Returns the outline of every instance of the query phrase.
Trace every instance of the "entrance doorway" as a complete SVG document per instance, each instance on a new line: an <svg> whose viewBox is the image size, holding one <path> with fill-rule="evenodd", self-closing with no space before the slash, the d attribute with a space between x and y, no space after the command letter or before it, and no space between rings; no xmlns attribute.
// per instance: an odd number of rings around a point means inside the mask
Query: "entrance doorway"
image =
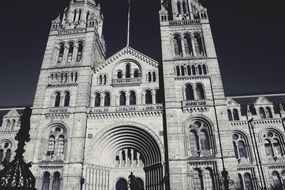
<svg viewBox="0 0 285 190"><path fill-rule="evenodd" d="M116 184L116 190L128 190L128 186L127 181L123 178L122 178L118 180Z"/></svg>
<svg viewBox="0 0 285 190"><path fill-rule="evenodd" d="M121 178L117 181L116 186L116 190L128 190L128 183L126 179L122 178ZM142 179L140 178L135 178L134 183L134 187L133 185L134 190L144 190L144 183Z"/></svg>

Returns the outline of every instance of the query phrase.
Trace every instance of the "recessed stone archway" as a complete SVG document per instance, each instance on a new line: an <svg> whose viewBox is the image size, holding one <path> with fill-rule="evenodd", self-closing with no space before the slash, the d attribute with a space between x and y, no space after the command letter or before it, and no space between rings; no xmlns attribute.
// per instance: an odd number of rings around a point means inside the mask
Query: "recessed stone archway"
<svg viewBox="0 0 285 190"><path fill-rule="evenodd" d="M110 128L98 137L95 142L91 153L88 160L91 166L86 169L86 189L109 189L115 189L118 177L125 178L125 180L132 171L138 180L139 178L143 183L143 189L150 189L163 190L163 160L162 153L156 138L146 130L140 127L125 125L121 125ZM97 180L97 183L93 183Z"/></svg>

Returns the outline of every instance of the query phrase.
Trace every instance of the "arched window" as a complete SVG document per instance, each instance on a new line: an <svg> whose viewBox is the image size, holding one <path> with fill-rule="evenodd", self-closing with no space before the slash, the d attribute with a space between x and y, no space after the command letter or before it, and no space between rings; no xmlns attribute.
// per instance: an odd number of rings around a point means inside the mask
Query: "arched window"
<svg viewBox="0 0 285 190"><path fill-rule="evenodd" d="M16 122L14 118L12 121L11 128L11 130L15 130L14 129Z"/></svg>
<svg viewBox="0 0 285 190"><path fill-rule="evenodd" d="M96 93L95 96L95 107L99 107L101 104L101 98L100 93Z"/></svg>
<svg viewBox="0 0 285 190"><path fill-rule="evenodd" d="M49 132L49 136L47 144L47 149L46 159L61 160L65 159L64 158L65 149L66 145L66 130L60 126L54 126L56 127L52 127Z"/></svg>
<svg viewBox="0 0 285 190"><path fill-rule="evenodd" d="M152 104L153 103L152 100L152 92L150 90L146 90L145 93L145 104Z"/></svg>
<svg viewBox="0 0 285 190"><path fill-rule="evenodd" d="M239 184L239 188L240 190L244 190L244 187L242 175L239 173L238 172Z"/></svg>
<svg viewBox="0 0 285 190"><path fill-rule="evenodd" d="M175 55L179 55L182 56L182 48L181 39L179 35L175 35L174 38L174 45Z"/></svg>
<svg viewBox="0 0 285 190"><path fill-rule="evenodd" d="M2 163L4 155L4 150L2 149L0 149L0 163Z"/></svg>
<svg viewBox="0 0 285 190"><path fill-rule="evenodd" d="M204 189L203 184L202 174L200 169L194 169L193 175L194 189L197 190L195 189L199 190L203 190Z"/></svg>
<svg viewBox="0 0 285 190"><path fill-rule="evenodd" d="M126 96L125 92L121 91L123 92L120 92L120 105L126 105Z"/></svg>
<svg viewBox="0 0 285 190"><path fill-rule="evenodd" d="M11 149L7 149L6 152L5 160L8 162L10 162L11 156Z"/></svg>
<svg viewBox="0 0 285 190"><path fill-rule="evenodd" d="M68 54L67 58L67 62L69 62L69 64L72 60L73 53L74 49L74 45L72 41L70 44L69 42Z"/></svg>
<svg viewBox="0 0 285 190"><path fill-rule="evenodd" d="M57 151L57 155L60 156L62 156L64 153L64 147L65 141L63 140L65 140L63 135L60 135L58 139Z"/></svg>
<svg viewBox="0 0 285 190"><path fill-rule="evenodd" d="M284 142L282 136L276 132L272 131L268 131L267 133L263 135L264 139L264 144L266 155L270 157L274 157L275 158L279 156L283 156L284 148Z"/></svg>
<svg viewBox="0 0 285 190"><path fill-rule="evenodd" d="M68 107L70 103L70 92L66 91L65 93L64 102L64 107Z"/></svg>
<svg viewBox="0 0 285 190"><path fill-rule="evenodd" d="M156 72L153 72L153 82L156 82Z"/></svg>
<svg viewBox="0 0 285 190"><path fill-rule="evenodd" d="M190 133L190 143L191 153L193 156L197 155L197 153L199 149L199 144L197 132L195 130L191 130Z"/></svg>
<svg viewBox="0 0 285 190"><path fill-rule="evenodd" d="M177 76L180 76L180 67L178 66L176 66L176 72Z"/></svg>
<svg viewBox="0 0 285 190"><path fill-rule="evenodd" d="M229 109L227 110L228 116L229 121L233 121L232 111Z"/></svg>
<svg viewBox="0 0 285 190"><path fill-rule="evenodd" d="M266 112L267 118L273 118L272 112L270 107L266 107Z"/></svg>
<svg viewBox="0 0 285 190"><path fill-rule="evenodd" d="M234 133L232 138L233 138L234 149L235 151L235 155L238 160L242 158L248 158L248 154L249 150L248 149L248 145L247 140L245 136L238 133Z"/></svg>
<svg viewBox="0 0 285 190"><path fill-rule="evenodd" d="M60 105L60 92L55 92L55 96L54 107L59 107Z"/></svg>
<svg viewBox="0 0 285 190"><path fill-rule="evenodd" d="M136 69L134 72L134 78L140 77L139 76L139 70Z"/></svg>
<svg viewBox="0 0 285 190"><path fill-rule="evenodd" d="M43 176L42 189L43 190L49 190L50 180L50 173L49 172L45 172Z"/></svg>
<svg viewBox="0 0 285 190"><path fill-rule="evenodd" d="M191 84L187 84L186 87L185 91L186 95L186 100L194 100L194 93L193 88Z"/></svg>
<svg viewBox="0 0 285 190"><path fill-rule="evenodd" d="M188 13L187 5L186 1L183 1L182 4L183 13L186 14Z"/></svg>
<svg viewBox="0 0 285 190"><path fill-rule="evenodd" d="M203 74L206 75L207 74L207 70L206 65L204 65L202 66L203 72Z"/></svg>
<svg viewBox="0 0 285 190"><path fill-rule="evenodd" d="M129 104L132 105L136 105L136 95L134 91L130 91L129 102L130 100Z"/></svg>
<svg viewBox="0 0 285 190"><path fill-rule="evenodd" d="M273 186L277 189L281 189L279 190L283 189L282 186L281 179L279 173L277 171L273 171L272 174L273 182Z"/></svg>
<svg viewBox="0 0 285 190"><path fill-rule="evenodd" d="M193 73L191 74L196 75L196 69L194 65L191 66L192 72Z"/></svg>
<svg viewBox="0 0 285 190"><path fill-rule="evenodd" d="M198 156L196 155L203 156L210 156L210 154L212 154L211 148L213 143L211 143L212 141L210 137L211 135L210 127L209 124L203 121L197 120L195 120L191 122L189 130L190 130L190 143L191 152L192 156Z"/></svg>
<svg viewBox="0 0 285 190"><path fill-rule="evenodd" d="M190 77L191 73L191 69L190 65L187 65L187 73Z"/></svg>
<svg viewBox="0 0 285 190"><path fill-rule="evenodd" d="M267 118L266 117L265 111L263 107L260 107L259 110L260 117L263 119Z"/></svg>
<svg viewBox="0 0 285 190"><path fill-rule="evenodd" d="M205 188L207 190L209 189L210 190L214 189L213 173L211 168L208 168L204 170L203 174L204 178L204 182Z"/></svg>
<svg viewBox="0 0 285 190"><path fill-rule="evenodd" d="M118 70L120 71L117 71L117 77L118 79L122 78L122 71Z"/></svg>
<svg viewBox="0 0 285 190"><path fill-rule="evenodd" d="M241 141L241 139L238 143L238 148L239 156L242 157L247 158L247 153L244 141Z"/></svg>
<svg viewBox="0 0 285 190"><path fill-rule="evenodd" d="M234 121L239 120L239 114L237 109L233 109L233 119L236 120Z"/></svg>
<svg viewBox="0 0 285 190"><path fill-rule="evenodd" d="M104 101L104 106L110 106L110 101L111 97L110 99L110 93L106 92L105 94Z"/></svg>
<svg viewBox="0 0 285 190"><path fill-rule="evenodd" d="M204 130L201 130L200 135L200 141L201 149L202 151L209 150L210 150L210 146L209 137L206 130L202 129Z"/></svg>
<svg viewBox="0 0 285 190"><path fill-rule="evenodd" d="M244 180L245 186L247 190L253 190L253 185L251 175L249 173L245 173L244 176Z"/></svg>
<svg viewBox="0 0 285 190"><path fill-rule="evenodd" d="M200 65L198 65L198 71L199 75L200 75L204 74L202 72L202 66Z"/></svg>
<svg viewBox="0 0 285 190"><path fill-rule="evenodd" d="M48 144L47 156L51 156L54 155L55 149L55 137L52 135L49 137Z"/></svg>
<svg viewBox="0 0 285 190"><path fill-rule="evenodd" d="M126 67L126 75L125 73L126 78L130 78L131 74L131 68L130 64L127 64Z"/></svg>
<svg viewBox="0 0 285 190"><path fill-rule="evenodd" d="M188 34L187 33L184 37L185 52L186 54L193 55L193 51L192 47L191 36Z"/></svg>
<svg viewBox="0 0 285 190"><path fill-rule="evenodd" d="M60 188L60 173L59 172L55 172L53 176L52 186L52 190L59 190Z"/></svg>
<svg viewBox="0 0 285 190"><path fill-rule="evenodd" d="M184 76L185 74L184 66L181 66L181 75Z"/></svg>
<svg viewBox="0 0 285 190"><path fill-rule="evenodd" d="M151 82L152 80L151 72L148 72L148 82Z"/></svg>
<svg viewBox="0 0 285 190"><path fill-rule="evenodd" d="M285 170L283 170L281 174L282 178L282 182L284 186L285 183Z"/></svg>
<svg viewBox="0 0 285 190"><path fill-rule="evenodd" d="M194 33L194 42L197 55L198 54L203 54L204 52L203 46L203 42L201 36L201 35L196 33L195 35Z"/></svg>
<svg viewBox="0 0 285 190"><path fill-rule="evenodd" d="M269 156L273 156L273 151L271 143L269 140L265 140L264 146L265 146L266 155Z"/></svg>
<svg viewBox="0 0 285 190"><path fill-rule="evenodd" d="M82 60L83 50L83 43L81 42L79 42L78 46L78 50L77 54L76 61L79 62Z"/></svg>
<svg viewBox="0 0 285 190"><path fill-rule="evenodd" d="M59 49L58 61L56 62L61 63L63 59L64 51L65 48L63 43L61 43Z"/></svg>
<svg viewBox="0 0 285 190"><path fill-rule="evenodd" d="M202 85L203 84L198 84L200 83L196 84L196 90L197 100L204 100L205 98L205 94L204 89Z"/></svg>
<svg viewBox="0 0 285 190"><path fill-rule="evenodd" d="M181 2L179 0L177 3L177 8L178 14L181 14L182 10L181 9Z"/></svg>
<svg viewBox="0 0 285 190"><path fill-rule="evenodd" d="M282 151L281 146L279 140L275 138L274 140L273 138L273 146L275 155L282 156Z"/></svg>
<svg viewBox="0 0 285 190"><path fill-rule="evenodd" d="M6 125L6 129L10 129L11 123L12 122L8 119L7 118Z"/></svg>

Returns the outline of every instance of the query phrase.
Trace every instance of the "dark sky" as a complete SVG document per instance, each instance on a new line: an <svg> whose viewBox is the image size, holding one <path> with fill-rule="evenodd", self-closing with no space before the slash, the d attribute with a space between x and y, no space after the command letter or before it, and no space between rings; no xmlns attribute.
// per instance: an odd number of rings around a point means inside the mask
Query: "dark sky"
<svg viewBox="0 0 285 190"><path fill-rule="evenodd" d="M209 13L215 43L219 60L226 95L235 95L265 93L285 92L284 78L285 42L285 23L284 8L282 0L269 1L263 0L241 0L237 1L225 0L205 0ZM55 18L64 8L68 4L68 0L9 0L1 2L0 9L1 28L0 33L0 106L9 105L23 105L32 104L39 72L48 36L51 20ZM158 14L160 0L132 0L133 4L131 30L131 46L137 49L156 60L160 60L160 48ZM126 42L127 7L127 0L102 0L102 6L105 19L104 31L106 41L108 45L107 52L109 56L124 47Z"/></svg>

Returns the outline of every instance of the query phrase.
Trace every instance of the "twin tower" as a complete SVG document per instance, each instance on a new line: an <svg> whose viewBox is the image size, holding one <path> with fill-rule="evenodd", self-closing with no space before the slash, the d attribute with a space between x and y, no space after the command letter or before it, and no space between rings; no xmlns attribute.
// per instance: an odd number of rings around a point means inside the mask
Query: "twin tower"
<svg viewBox="0 0 285 190"><path fill-rule="evenodd" d="M99 190L124 190L128 189L145 190L219 189L224 188L224 180L221 171L228 172L227 181L229 187L234 187L239 181L237 170L238 161L236 159L232 139L233 129L230 125L221 77L206 8L202 6L198 0L172 0L161 2L161 9L159 13L161 37L162 58L159 62L128 46L106 59L105 54L105 42L102 35L103 21L99 3L92 0L72 0L61 16L53 20L40 73L35 96L31 121L31 140L27 146L25 158L33 162L32 170L36 178L36 188L44 190L70 190L74 189ZM253 187L259 182L252 182Z"/></svg>

